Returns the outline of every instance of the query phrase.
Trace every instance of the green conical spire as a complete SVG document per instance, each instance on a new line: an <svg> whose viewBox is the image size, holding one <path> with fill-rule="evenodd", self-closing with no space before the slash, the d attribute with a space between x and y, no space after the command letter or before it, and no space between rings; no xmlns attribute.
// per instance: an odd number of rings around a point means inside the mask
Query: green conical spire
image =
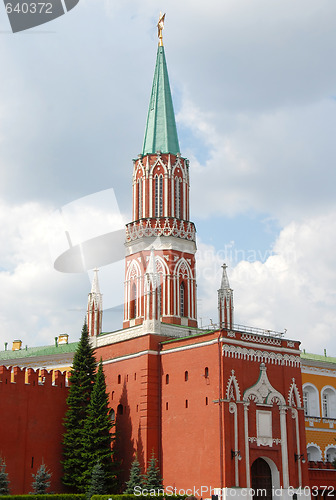
<svg viewBox="0 0 336 500"><path fill-rule="evenodd" d="M144 140L143 151L143 155L156 153L158 151L175 154L180 152L173 106L170 88L167 68L163 46L158 47L156 64L150 101Z"/></svg>

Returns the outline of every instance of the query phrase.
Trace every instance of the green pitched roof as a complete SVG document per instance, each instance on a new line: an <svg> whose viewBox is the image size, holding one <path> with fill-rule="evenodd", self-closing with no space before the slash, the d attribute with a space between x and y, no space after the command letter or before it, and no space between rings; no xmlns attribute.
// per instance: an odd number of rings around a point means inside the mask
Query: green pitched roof
<svg viewBox="0 0 336 500"><path fill-rule="evenodd" d="M143 155L156 153L158 151L175 154L180 152L172 99L170 88L167 68L163 46L158 47L156 64L153 82L143 147Z"/></svg>
<svg viewBox="0 0 336 500"><path fill-rule="evenodd" d="M13 351L12 350L0 351L0 364L2 364L2 361L33 357L38 356L45 356L58 354L65 353L71 353L76 351L79 342L72 342L72 343L57 345L59 346L43 346L24 348L19 350Z"/></svg>
<svg viewBox="0 0 336 500"><path fill-rule="evenodd" d="M336 357L327 356L318 354L308 353L301 353L301 358L305 359L310 360L322 361L330 363L336 363Z"/></svg>

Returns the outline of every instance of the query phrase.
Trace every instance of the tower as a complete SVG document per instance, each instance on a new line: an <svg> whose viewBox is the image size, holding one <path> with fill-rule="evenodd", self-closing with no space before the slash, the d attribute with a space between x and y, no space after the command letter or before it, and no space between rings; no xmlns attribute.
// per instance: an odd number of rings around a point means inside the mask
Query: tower
<svg viewBox="0 0 336 500"><path fill-rule="evenodd" d="M230 287L226 269L227 269L227 265L224 263L222 266L223 271L222 272L221 286L218 292L218 309L219 327L232 330L233 326L233 314L234 310L233 303L233 291Z"/></svg>
<svg viewBox="0 0 336 500"><path fill-rule="evenodd" d="M154 332L161 323L197 327L196 300L195 257L196 249L196 233L194 224L189 220L189 161L181 156L179 145L164 49L162 41L163 17L159 20L159 43L142 153L134 160L133 175L133 220L126 227L126 258L125 275L124 328L142 324L146 330Z"/></svg>
<svg viewBox="0 0 336 500"><path fill-rule="evenodd" d="M90 337L96 336L100 334L102 329L102 315L103 311L102 302L102 295L100 291L98 277L98 269L95 269L92 284L91 291L88 296L87 320L88 332Z"/></svg>

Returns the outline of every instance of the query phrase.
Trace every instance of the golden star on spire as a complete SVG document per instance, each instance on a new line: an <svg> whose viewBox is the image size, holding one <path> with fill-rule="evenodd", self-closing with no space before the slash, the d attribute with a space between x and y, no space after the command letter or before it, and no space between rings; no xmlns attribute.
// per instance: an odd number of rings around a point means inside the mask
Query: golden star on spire
<svg viewBox="0 0 336 500"><path fill-rule="evenodd" d="M158 29L159 46L163 46L162 34L164 27L165 13L163 14L160 12L159 20L157 25Z"/></svg>

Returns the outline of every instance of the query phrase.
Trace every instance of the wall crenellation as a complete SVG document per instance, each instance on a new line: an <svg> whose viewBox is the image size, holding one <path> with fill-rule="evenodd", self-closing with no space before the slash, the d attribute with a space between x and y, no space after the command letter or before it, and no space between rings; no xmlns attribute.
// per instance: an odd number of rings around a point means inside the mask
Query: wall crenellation
<svg viewBox="0 0 336 500"><path fill-rule="evenodd" d="M34 369L25 367L21 368L17 366L6 366L2 365L0 368L0 383L7 384L17 384L35 386L55 387L64 388L68 387L68 383L66 373L66 371L62 372L58 370L37 369L36 372Z"/></svg>

